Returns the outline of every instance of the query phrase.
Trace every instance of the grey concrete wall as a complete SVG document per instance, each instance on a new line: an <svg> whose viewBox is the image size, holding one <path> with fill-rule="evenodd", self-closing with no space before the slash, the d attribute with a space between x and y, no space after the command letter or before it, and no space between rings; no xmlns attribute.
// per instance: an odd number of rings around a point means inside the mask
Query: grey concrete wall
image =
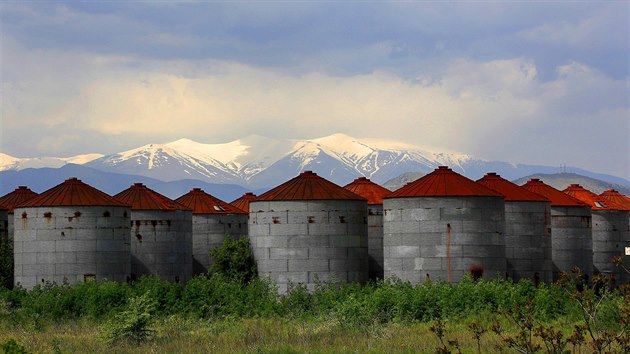
<svg viewBox="0 0 630 354"><path fill-rule="evenodd" d="M368 277L367 205L365 201L346 201L324 200L322 201L290 201L254 202L250 203L249 236L260 277L269 277L277 284L279 293L286 293L289 283L304 283L310 291L314 289L318 281L346 282L365 282Z"/></svg>
<svg viewBox="0 0 630 354"><path fill-rule="evenodd" d="M553 276L554 281L559 278L560 273L564 272L568 272L575 267L579 267L591 280L593 265L592 223L591 209L587 207L564 207L552 206L551 211L552 245L552 254Z"/></svg>
<svg viewBox="0 0 630 354"><path fill-rule="evenodd" d="M165 280L187 282L192 276L192 211L131 210L131 273L135 279L143 275L156 275Z"/></svg>
<svg viewBox="0 0 630 354"><path fill-rule="evenodd" d="M597 274L604 274L614 276L617 282L622 281L622 269L611 262L612 258L618 256L624 256L625 250L625 245L628 240L628 211L604 211L592 210L592 217L593 260L593 272Z"/></svg>
<svg viewBox="0 0 630 354"><path fill-rule="evenodd" d="M431 280L449 280L450 267L450 281L457 284L473 265L481 265L484 269L483 278L490 279L497 275L504 276L506 271L505 242L505 208L503 199L499 197L423 197L421 198L398 198L384 199L384 274L386 278L392 276L417 284L425 281L428 275ZM450 228L450 246L447 240Z"/></svg>
<svg viewBox="0 0 630 354"><path fill-rule="evenodd" d="M82 206L75 207L17 208L14 214L14 247L15 283L29 289L46 282L55 282L59 284L66 282L73 284L93 277L97 280L111 280L125 282L130 274L129 209L125 207L110 207Z"/></svg>
<svg viewBox="0 0 630 354"><path fill-rule="evenodd" d="M9 213L8 216L8 221L7 232L8 238L12 240L14 236L14 215L13 213Z"/></svg>
<svg viewBox="0 0 630 354"><path fill-rule="evenodd" d="M628 221L629 223L628 231L625 235L625 239L622 246L624 249L624 254L625 252L625 248L628 247L630 252L630 212L628 212L627 215L629 219ZM621 278L621 283L626 284L630 284L630 272L625 271L626 270L621 269L620 271L622 275ZM626 254L624 257L624 262L625 268L629 270L630 271L630 254Z"/></svg>
<svg viewBox="0 0 630 354"><path fill-rule="evenodd" d="M222 245L227 234L234 239L239 239L243 236L247 235L247 214L196 214L192 216L193 228L192 230L193 234L193 273L194 275L207 273L212 263L212 260L209 254L210 249L216 248Z"/></svg>
<svg viewBox="0 0 630 354"><path fill-rule="evenodd" d="M383 205L368 205L368 255L369 279L375 280L383 278L383 218Z"/></svg>
<svg viewBox="0 0 630 354"><path fill-rule="evenodd" d="M507 275L515 281L522 279L536 279L546 282L552 282L552 269L551 228L551 207L549 202L527 201L505 201L505 216L506 220L505 231L505 236L507 267Z"/></svg>
<svg viewBox="0 0 630 354"><path fill-rule="evenodd" d="M7 210L1 210L0 208L0 239L4 239L5 240L9 238L9 215Z"/></svg>

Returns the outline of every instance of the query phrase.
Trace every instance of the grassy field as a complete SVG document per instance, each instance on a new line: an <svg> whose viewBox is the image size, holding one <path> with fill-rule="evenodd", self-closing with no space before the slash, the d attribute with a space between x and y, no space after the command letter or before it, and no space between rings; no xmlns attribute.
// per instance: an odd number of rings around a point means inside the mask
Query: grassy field
<svg viewBox="0 0 630 354"><path fill-rule="evenodd" d="M85 320L68 321L44 325L40 328L25 326L2 326L0 334L0 344L12 338L31 352L46 353L110 352L125 353L192 353L210 352L219 353L232 352L255 353L299 352L340 353L368 352L377 353L435 353L440 346L439 339L430 329L430 323L399 324L395 323L376 324L360 328L349 328L335 319L311 321L278 319L241 319L203 320L172 316L156 321L154 338L142 344L121 343L109 345L104 324ZM447 323L446 339L450 340L457 339L463 353L477 353L477 343L467 326L473 319ZM498 335L488 332L481 337L481 352L512 353ZM583 346L577 353L588 353L593 352L589 346ZM558 326L570 331L571 327L568 323L557 322ZM491 315L485 314L484 318L490 321ZM514 326L508 326L511 331L517 330Z"/></svg>

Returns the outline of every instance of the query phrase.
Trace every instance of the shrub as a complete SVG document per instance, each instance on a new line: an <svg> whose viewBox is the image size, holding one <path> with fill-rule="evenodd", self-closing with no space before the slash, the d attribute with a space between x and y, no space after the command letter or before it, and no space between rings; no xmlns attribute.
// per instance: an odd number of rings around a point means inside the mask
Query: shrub
<svg viewBox="0 0 630 354"><path fill-rule="evenodd" d="M211 274L220 274L228 279L237 281L243 284L249 283L253 279L257 277L257 269L248 238L244 237L238 240L231 239L228 234L225 238L222 246L210 250L210 255L213 261L210 271Z"/></svg>
<svg viewBox="0 0 630 354"><path fill-rule="evenodd" d="M9 289L13 289L14 271L14 265L13 246L11 241L6 239L0 238L0 286Z"/></svg>
<svg viewBox="0 0 630 354"><path fill-rule="evenodd" d="M110 343L125 342L130 342L135 344L139 344L151 338L155 331L149 327L152 325L156 303L150 296L148 292L140 296L130 298L125 309L116 315L109 323L107 327L107 335Z"/></svg>
<svg viewBox="0 0 630 354"><path fill-rule="evenodd" d="M26 354L28 353L25 348L25 347L19 344L13 339L9 339L8 341L0 345L0 347L3 351L3 353L8 354Z"/></svg>

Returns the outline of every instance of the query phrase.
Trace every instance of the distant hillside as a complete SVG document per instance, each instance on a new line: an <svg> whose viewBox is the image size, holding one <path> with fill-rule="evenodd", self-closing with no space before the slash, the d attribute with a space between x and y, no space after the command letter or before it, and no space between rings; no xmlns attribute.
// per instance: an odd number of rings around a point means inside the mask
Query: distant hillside
<svg viewBox="0 0 630 354"><path fill-rule="evenodd" d="M526 183L530 178L537 178L557 189L562 190L571 184L579 184L583 187L595 193L599 194L608 189L614 189L625 195L630 195L630 188L620 185L572 173L558 173L554 174L534 174L514 180L513 182L519 185Z"/></svg>
<svg viewBox="0 0 630 354"><path fill-rule="evenodd" d="M427 174L422 172L407 172L400 175L385 182L382 186L392 191L396 190L408 183L416 180Z"/></svg>
<svg viewBox="0 0 630 354"><path fill-rule="evenodd" d="M129 187L134 183L141 183L170 198L176 198L188 192L193 188L201 188L208 193L227 202L234 200L249 190L235 184L214 184L192 179L167 182L161 181L148 177L113 173L101 171L81 165L68 164L60 168L47 168L0 171L0 196L11 192L18 186L24 185L39 193L53 187L71 177L76 177L108 194L113 195ZM254 193L260 193L260 190L255 190Z"/></svg>

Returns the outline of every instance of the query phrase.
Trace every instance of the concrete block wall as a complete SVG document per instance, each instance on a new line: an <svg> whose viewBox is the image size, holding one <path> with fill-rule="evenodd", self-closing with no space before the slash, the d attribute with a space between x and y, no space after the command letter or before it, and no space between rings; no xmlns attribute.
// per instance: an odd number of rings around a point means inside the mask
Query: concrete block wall
<svg viewBox="0 0 630 354"><path fill-rule="evenodd" d="M624 264L626 268L630 270L630 212L627 212L628 220L629 225L627 233L625 235L625 239L622 246L624 249ZM621 272L621 283L626 284L630 284L630 274L622 269ZM628 248L628 252L625 251L626 246Z"/></svg>
<svg viewBox="0 0 630 354"><path fill-rule="evenodd" d="M625 246L628 242L629 238L628 215L628 211L614 211L592 210L592 229L593 251L593 272L603 274L614 276L617 282L623 281L622 269L611 262L612 258L618 256L624 256L625 250Z"/></svg>
<svg viewBox="0 0 630 354"><path fill-rule="evenodd" d="M552 245L552 255L553 277L554 281L559 279L560 273L564 272L568 272L575 267L579 267L591 280L593 267L592 218L591 213L591 209L587 207L572 207L552 206L551 211Z"/></svg>
<svg viewBox="0 0 630 354"><path fill-rule="evenodd" d="M180 210L172 211L148 210L131 210L131 273L133 278L138 278L142 275L156 275L165 280L184 282L188 281L192 276L192 244L192 212Z"/></svg>
<svg viewBox="0 0 630 354"><path fill-rule="evenodd" d="M546 282L552 282L552 269L551 228L551 207L549 202L527 201L505 201L506 214L505 237L507 268L507 276L516 281L523 279L536 279Z"/></svg>
<svg viewBox="0 0 630 354"><path fill-rule="evenodd" d="M489 279L497 275L504 276L506 271L505 242L505 208L503 199L498 197L423 197L421 198L396 198L384 199L384 274L386 278L392 276L414 283L424 282L428 277L432 280L449 280L454 283L459 282L463 276L469 272L469 266L480 265L484 268L483 277ZM450 232L450 246L447 240Z"/></svg>
<svg viewBox="0 0 630 354"><path fill-rule="evenodd" d="M368 205L368 255L369 279L375 280L383 278L383 218L383 205Z"/></svg>
<svg viewBox="0 0 630 354"><path fill-rule="evenodd" d="M288 201L250 202L249 233L250 240L260 277L269 277L277 284L279 293L286 293L290 283L304 283L309 290L313 290L319 281L348 282L365 282L368 278L367 205L365 201Z"/></svg>
<svg viewBox="0 0 630 354"><path fill-rule="evenodd" d="M129 209L125 207L112 207L83 206L79 207L61 207L19 208L14 211L14 281L27 289L46 282L55 282L59 284L66 282L73 284L88 279L103 280L126 281L130 274L130 246Z"/></svg>
<svg viewBox="0 0 630 354"><path fill-rule="evenodd" d="M247 235L247 214L194 214L192 218L192 226L193 248L192 252L193 260L193 273L194 275L207 273L212 263L209 251L214 248L219 247L223 244L224 240L227 234L235 240Z"/></svg>
<svg viewBox="0 0 630 354"><path fill-rule="evenodd" d="M9 213L8 215L7 234L9 239L12 240L14 236L14 213Z"/></svg>

